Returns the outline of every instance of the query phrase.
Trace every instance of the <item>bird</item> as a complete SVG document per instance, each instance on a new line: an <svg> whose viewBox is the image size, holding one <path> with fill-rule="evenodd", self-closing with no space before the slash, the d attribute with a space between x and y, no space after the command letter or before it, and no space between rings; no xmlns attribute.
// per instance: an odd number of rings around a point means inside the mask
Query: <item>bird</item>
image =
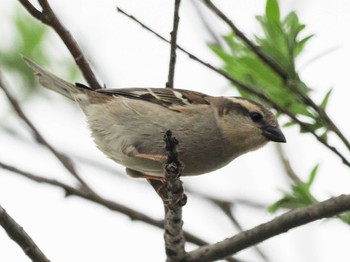
<svg viewBox="0 0 350 262"><path fill-rule="evenodd" d="M37 76L41 85L46 88L56 92L76 102L86 116L96 146L108 157L126 168L126 173L132 177L163 181L164 177L163 165L166 159L165 145L162 138L167 129L171 131L178 141L177 152L184 167L180 176L193 176L205 174L221 168L243 154L258 149L270 141L284 143L286 139L281 130L274 114L262 105L246 98L230 96L212 96L191 90L163 88L131 88L109 89L95 89L79 83L73 84L64 80L44 69L28 58L22 57L28 66L32 68Z"/></svg>

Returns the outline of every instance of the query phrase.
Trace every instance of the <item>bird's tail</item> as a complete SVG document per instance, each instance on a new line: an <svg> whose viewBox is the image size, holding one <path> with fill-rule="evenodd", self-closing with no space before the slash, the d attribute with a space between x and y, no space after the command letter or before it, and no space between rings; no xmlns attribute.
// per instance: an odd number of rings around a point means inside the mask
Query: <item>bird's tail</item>
<svg viewBox="0 0 350 262"><path fill-rule="evenodd" d="M30 67L34 70L38 78L41 85L62 95L72 100L74 100L74 94L80 93L80 90L75 85L68 82L43 69L38 65L23 55L23 59L27 64Z"/></svg>

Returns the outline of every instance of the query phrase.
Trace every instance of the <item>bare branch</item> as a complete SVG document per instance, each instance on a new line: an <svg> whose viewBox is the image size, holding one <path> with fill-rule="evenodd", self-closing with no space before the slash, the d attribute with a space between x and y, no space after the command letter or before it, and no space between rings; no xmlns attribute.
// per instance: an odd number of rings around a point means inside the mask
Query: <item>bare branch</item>
<svg viewBox="0 0 350 262"><path fill-rule="evenodd" d="M46 147L61 163L81 184L85 190L93 191L87 184L80 176L75 169L72 161L65 155L56 150L49 142L47 142L41 134L25 114L16 98L10 93L9 88L5 84L3 80L0 71L0 87L4 92L8 100L9 101L19 117L22 119L31 130L34 137L38 143Z"/></svg>
<svg viewBox="0 0 350 262"><path fill-rule="evenodd" d="M24 252L32 261L37 262L48 262L50 261L44 254L32 239L20 225L7 213L5 209L0 206L0 224L4 229L10 238L14 241L21 247Z"/></svg>
<svg viewBox="0 0 350 262"><path fill-rule="evenodd" d="M272 100L263 93L256 90L252 87L239 81L231 76L226 72L204 61L183 48L177 44L177 48L189 56L189 58L199 63L217 73L225 78L235 85L239 87L257 98L258 98L278 111L285 114L297 123L302 129L307 131L311 134L322 144L338 156L346 166L350 167L350 162L333 146L329 144L313 130L312 130L308 124L300 120L292 113ZM171 42L156 32L139 20L133 16L128 14L121 9L117 7L118 11L140 25L145 29L153 34L165 42L169 43Z"/></svg>
<svg viewBox="0 0 350 262"><path fill-rule="evenodd" d="M47 0L38 0L42 8L42 13L38 10L27 0L18 0L30 14L37 19L48 25L53 28L60 37L70 52L81 71L84 77L89 84L90 87L94 89L98 89L102 88L94 74L89 64L80 47L74 38L71 34L63 25L57 17L51 8Z"/></svg>
<svg viewBox="0 0 350 262"><path fill-rule="evenodd" d="M346 211L350 210L350 195L341 195L302 209L296 209L288 212L266 223L260 225L254 228L240 233L235 236L224 240L215 244L201 247L194 251L188 253L186 262L199 262L214 261L236 253L246 248L285 232L293 228L315 221L319 219L331 217Z"/></svg>
<svg viewBox="0 0 350 262"><path fill-rule="evenodd" d="M179 17L179 9L181 1L182 0L175 0L174 12L173 21L173 29L171 33L170 32L171 38L171 45L170 56L169 67L168 80L166 84L167 89L168 88L174 88L174 80L175 70L176 56L176 52L177 32L180 18Z"/></svg>
<svg viewBox="0 0 350 262"><path fill-rule="evenodd" d="M135 210L123 205L110 200L104 198L98 195L79 188L75 188L56 180L52 179L48 179L17 168L0 162L0 167L22 176L32 181L49 185L59 188L64 189L66 196L77 196L84 199L95 203L105 207L113 211L118 212L127 216L132 220L144 222L145 223L156 227L162 229L164 228L164 224L163 220L157 220ZM191 243L195 244L199 246L207 245L207 242L199 238L188 232L184 231L184 235L187 241Z"/></svg>

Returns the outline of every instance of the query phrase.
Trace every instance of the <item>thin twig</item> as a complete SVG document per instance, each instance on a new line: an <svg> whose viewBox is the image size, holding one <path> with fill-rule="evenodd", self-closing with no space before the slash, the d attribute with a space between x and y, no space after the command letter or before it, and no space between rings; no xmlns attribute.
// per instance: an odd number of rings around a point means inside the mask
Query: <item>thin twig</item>
<svg viewBox="0 0 350 262"><path fill-rule="evenodd" d="M299 125L302 129L307 131L311 134L322 144L338 156L346 166L350 167L350 162L333 146L329 144L322 138L306 123L298 119L295 115L272 100L263 93L256 90L252 87L239 81L233 77L223 70L217 68L209 63L205 62L204 61L178 45L177 44L177 48L189 56L189 58L199 63L215 72L219 74L228 80L235 85L239 87L259 99L263 101L270 106L278 111L287 115ZM118 11L140 25L145 29L153 34L165 42L169 43L171 42L159 34L139 20L133 16L128 14L121 9L117 7Z"/></svg>
<svg viewBox="0 0 350 262"><path fill-rule="evenodd" d="M34 137L38 143L46 147L60 162L80 183L82 187L86 190L93 191L90 187L80 176L77 172L72 161L65 155L56 150L41 134L25 114L16 98L10 93L9 88L5 84L3 80L0 71L0 87L4 92L8 100L18 115L25 123L31 130Z"/></svg>
<svg viewBox="0 0 350 262"><path fill-rule="evenodd" d="M239 198L235 198L231 200L227 200L215 198L206 194L192 189L188 187L186 189L186 192L193 195L206 200L210 202L213 202L213 200L218 203L231 203L231 205L236 205L236 204L258 209L266 210L266 207L269 205L258 202L246 199Z"/></svg>
<svg viewBox="0 0 350 262"><path fill-rule="evenodd" d="M191 0L193 1L189 1L193 4L194 8L198 14L199 17L206 30L209 34L213 40L208 42L216 46L222 46L221 43L220 39L216 33L213 29L209 22L209 20L203 13L199 5L197 0Z"/></svg>
<svg viewBox="0 0 350 262"><path fill-rule="evenodd" d="M63 25L57 17L50 6L47 0L38 0L42 8L42 13L38 10L27 0L18 0L24 7L32 16L53 28L62 40L70 52L81 71L84 77L89 84L90 87L94 89L101 89L102 87L99 83L79 45L71 34Z"/></svg>
<svg viewBox="0 0 350 262"><path fill-rule="evenodd" d="M10 238L18 244L24 252L32 261L37 262L48 262L50 261L44 254L37 245L21 226L10 216L2 206L0 206L0 224L4 229Z"/></svg>
<svg viewBox="0 0 350 262"><path fill-rule="evenodd" d="M280 234L286 232L291 229L317 220L319 219L331 217L344 212L350 210L350 195L341 195L302 209L296 209L288 212L266 223L260 225L254 228L240 233L232 237L212 245L201 247L191 252L187 253L187 257L186 262L205 262L214 261L236 253L244 249Z"/></svg>
<svg viewBox="0 0 350 262"><path fill-rule="evenodd" d="M242 227L234 215L232 210L236 203L242 204L247 206L261 209L266 210L266 205L262 205L262 204L250 201L249 200L237 199L230 201L220 199L204 194L200 192L197 192L187 188L186 192L202 198L216 205L229 219L233 224L239 231L243 231ZM253 247L260 256L266 261L268 261L268 259L266 255L256 246Z"/></svg>
<svg viewBox="0 0 350 262"><path fill-rule="evenodd" d="M307 61L301 65L299 67L299 71L304 71L305 69L316 61L317 61L322 58L329 55L330 54L339 50L342 46L338 45L325 49L327 50L322 51L315 56L311 58Z"/></svg>
<svg viewBox="0 0 350 262"><path fill-rule="evenodd" d="M281 145L277 144L276 143L276 148L281 161L288 176L292 181L295 184L302 184L303 182L296 173L292 167L289 160L286 155Z"/></svg>
<svg viewBox="0 0 350 262"><path fill-rule="evenodd" d="M233 203L228 201L226 202L218 199L212 198L211 197L211 201L221 209L223 213L227 216L232 223L238 230L240 232L244 231L243 228L235 216L233 212L233 207L234 207ZM261 251L259 247L255 245L253 248L256 252L263 260L267 262L269 261L266 255Z"/></svg>
<svg viewBox="0 0 350 262"><path fill-rule="evenodd" d="M171 33L170 32L171 38L171 42L169 66L168 79L166 86L168 88L174 88L174 82L175 68L176 58L177 34L180 17L179 19L179 9L181 1L182 0L175 0L174 10L173 21L173 29Z"/></svg>
<svg viewBox="0 0 350 262"><path fill-rule="evenodd" d="M118 212L127 216L132 220L144 222L145 223L156 227L162 229L164 228L164 220L157 220L146 215L140 212L123 205L107 199L100 196L94 193L89 192L80 188L75 188L66 184L61 182L54 179L50 179L36 175L26 171L21 170L15 167L8 165L4 163L0 162L0 167L4 169L12 172L28 179L35 182L50 185L64 190L66 196L76 196L95 203L105 207L113 211ZM184 231L184 235L187 241L196 245L201 246L208 244L207 242L192 234L188 232Z"/></svg>

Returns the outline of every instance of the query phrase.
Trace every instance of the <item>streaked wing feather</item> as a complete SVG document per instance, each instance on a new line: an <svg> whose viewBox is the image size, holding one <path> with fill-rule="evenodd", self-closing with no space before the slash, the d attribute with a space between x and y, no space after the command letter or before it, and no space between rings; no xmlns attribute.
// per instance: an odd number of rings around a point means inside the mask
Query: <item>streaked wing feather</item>
<svg viewBox="0 0 350 262"><path fill-rule="evenodd" d="M97 90L98 92L114 96L121 96L133 99L138 99L161 105L170 109L177 111L176 107L177 108L188 105L193 104L209 104L207 99L207 95L197 92L179 89L159 88L127 88L123 89L103 89Z"/></svg>

